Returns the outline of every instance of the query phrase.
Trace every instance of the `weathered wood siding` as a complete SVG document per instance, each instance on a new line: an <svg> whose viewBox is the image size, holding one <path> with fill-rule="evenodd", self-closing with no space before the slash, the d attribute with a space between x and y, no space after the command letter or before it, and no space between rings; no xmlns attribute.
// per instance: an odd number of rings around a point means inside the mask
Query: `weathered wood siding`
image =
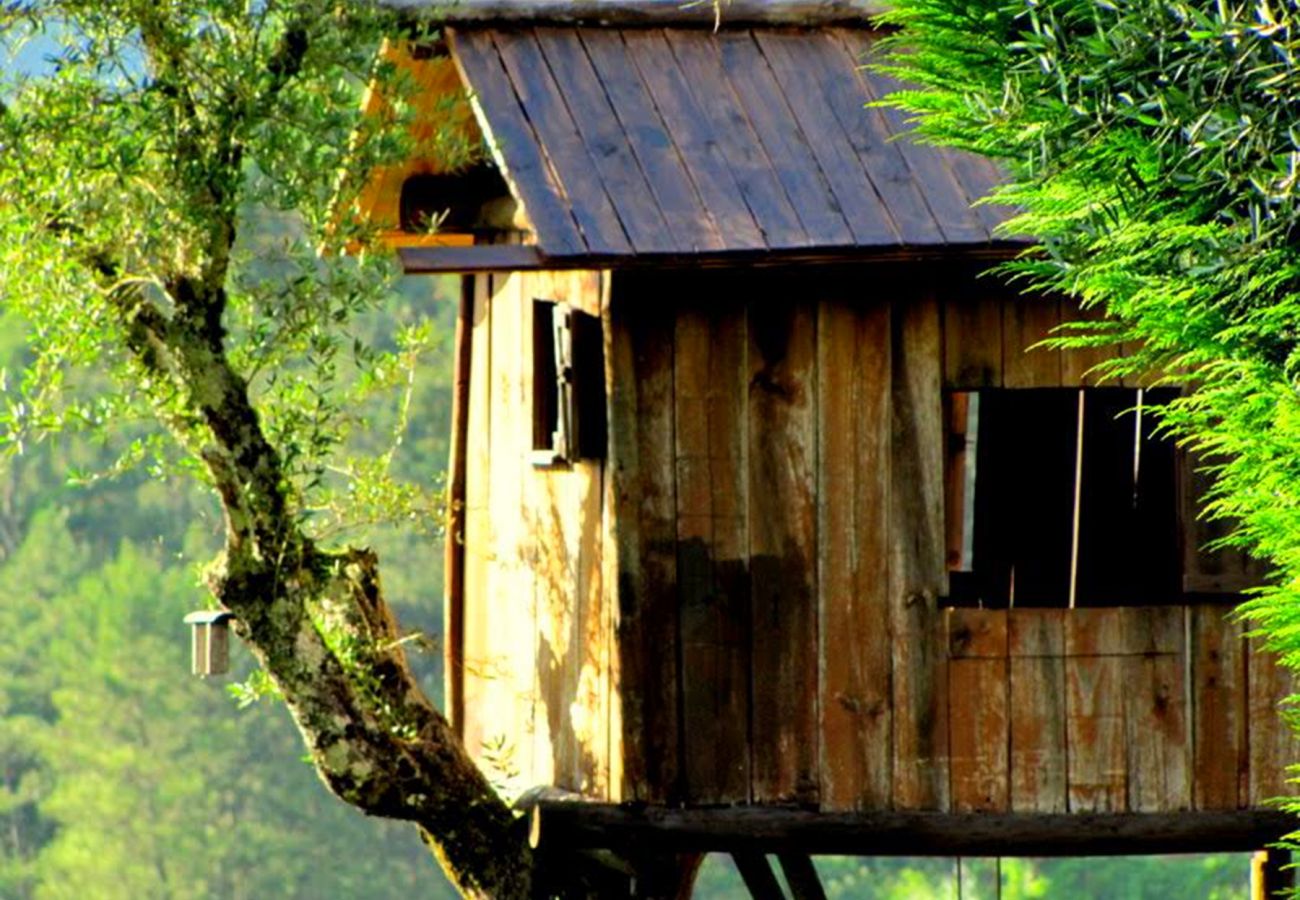
<svg viewBox="0 0 1300 900"><path fill-rule="evenodd" d="M598 317L606 306L608 277L596 272L540 273L474 276L474 325L467 456L465 630L465 740L491 775L516 790L547 783L601 797L608 796L610 776L611 681L613 617L608 598L605 545L610 535L604 462L587 459L566 467L536 467L532 461L532 300L559 300Z"/></svg>
<svg viewBox="0 0 1300 900"><path fill-rule="evenodd" d="M605 799L670 804L789 804L835 811L899 809L1042 813L1232 809L1256 806L1285 791L1285 766L1300 754L1273 708L1291 680L1245 642L1224 605L1083 609L945 610L944 391L996 386L1077 386L1100 354L1027 349L1072 312L1055 301L1025 301L943 286L912 269L792 274L781 270L539 274L483 279L475 297L474 381L471 390L466 563L466 735L473 748L505 738L520 787L550 783ZM603 317L609 417L608 459L561 469L535 469L529 461L532 298L567 300Z"/></svg>

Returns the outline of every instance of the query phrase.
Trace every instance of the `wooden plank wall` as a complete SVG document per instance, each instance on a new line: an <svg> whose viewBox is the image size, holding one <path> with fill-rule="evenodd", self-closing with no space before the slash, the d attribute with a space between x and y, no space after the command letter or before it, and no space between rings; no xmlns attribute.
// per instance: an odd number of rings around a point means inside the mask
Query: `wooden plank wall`
<svg viewBox="0 0 1300 900"><path fill-rule="evenodd" d="M864 300L845 278L805 282L781 274L694 273L686 289L680 277L639 275L618 283L611 313L612 469L618 537L619 643L623 760L622 798L706 804L748 802L843 808L943 808L947 807L946 664L938 599L946 589L942 514L941 323L938 302L903 303L890 290Z"/></svg>
<svg viewBox="0 0 1300 900"><path fill-rule="evenodd" d="M1291 684L1266 656L1247 646L1224 606L1066 610L945 610L942 387L1060 385L1083 365L1058 351L1011 352L1060 318L1059 304L943 303L919 281L877 279L866 289L832 273L821 279L718 272L630 277L578 272L482 277L476 283L466 522L466 740L474 751L504 740L516 787L553 784L607 800L692 804L777 803L839 811L892 809L1039 812L1229 809L1255 806L1286 791L1283 766L1300 752L1272 709ZM610 439L608 463L581 462L569 469L535 469L531 463L531 300L565 300L604 317ZM996 331L999 340L967 340L979 329Z"/></svg>
<svg viewBox="0 0 1300 900"><path fill-rule="evenodd" d="M559 300L599 317L607 302L608 277L597 272L538 273L476 276L466 503L466 743L492 777L512 791L547 783L603 798L609 796L613 612L606 578L606 546L613 531L607 518L605 467L602 461L580 461L564 468L538 468L532 464L532 300Z"/></svg>
<svg viewBox="0 0 1300 900"><path fill-rule="evenodd" d="M1285 767L1300 757L1296 736L1280 722L1275 706L1293 690L1291 680L1268 655L1242 640L1242 625L1229 617L1227 606L1208 605L1065 610L1033 609L1003 610L950 609L946 612L950 678L952 809L962 811L1035 812L1144 812L1261 807L1287 792Z"/></svg>

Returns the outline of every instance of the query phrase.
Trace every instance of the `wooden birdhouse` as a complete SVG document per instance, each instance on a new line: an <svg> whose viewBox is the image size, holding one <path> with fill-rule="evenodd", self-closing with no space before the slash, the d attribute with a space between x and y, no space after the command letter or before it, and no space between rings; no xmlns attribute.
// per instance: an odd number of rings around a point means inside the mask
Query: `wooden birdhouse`
<svg viewBox="0 0 1300 900"><path fill-rule="evenodd" d="M184 622L191 626L192 648L192 673L203 678L226 673L229 667L229 623L233 615L225 610L202 610L185 615Z"/></svg>
<svg viewBox="0 0 1300 900"><path fill-rule="evenodd" d="M1267 802L1284 792L1296 744L1274 711L1292 683L1227 614L1256 573L1240 555L1204 549L1215 525L1199 518L1197 465L1153 431L1151 409L1177 389L1126 382L1100 385L1089 371L1110 351L1029 349L1081 311L1061 299L1014 294L978 273L1022 248L994 231L1006 211L972 204L999 181L986 160L906 142L901 114L869 105L895 86L863 65L879 38L855 3L733 3L714 30L713 10L670 3L464 4L447 13L443 71L454 73L516 215L464 245L402 248L408 273L462 273L447 594L448 698L454 724L486 765L508 752L517 787L556 786L590 802L543 804L539 834L584 847L664 840L681 849L819 853L1087 854L1258 848L1291 826Z"/></svg>

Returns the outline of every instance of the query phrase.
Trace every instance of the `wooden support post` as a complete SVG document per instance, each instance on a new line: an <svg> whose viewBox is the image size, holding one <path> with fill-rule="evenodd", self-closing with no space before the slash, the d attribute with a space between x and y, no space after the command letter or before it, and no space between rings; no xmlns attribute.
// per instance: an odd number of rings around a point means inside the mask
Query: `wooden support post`
<svg viewBox="0 0 1300 900"><path fill-rule="evenodd" d="M779 853L778 858L794 900L826 900L826 895L810 856L797 853Z"/></svg>
<svg viewBox="0 0 1300 900"><path fill-rule="evenodd" d="M753 900L785 900L784 895L765 855L754 852L738 852L731 855Z"/></svg>
<svg viewBox="0 0 1300 900"><path fill-rule="evenodd" d="M635 873L632 895L633 900L688 900L692 895L694 882L704 858L702 854L692 853L681 853L668 855L658 855L632 860Z"/></svg>
<svg viewBox="0 0 1300 900"><path fill-rule="evenodd" d="M1277 897L1290 896L1289 891L1295 887L1295 870L1291 867L1291 854L1288 850L1272 848L1258 851L1252 856L1251 869L1251 900L1272 900Z"/></svg>

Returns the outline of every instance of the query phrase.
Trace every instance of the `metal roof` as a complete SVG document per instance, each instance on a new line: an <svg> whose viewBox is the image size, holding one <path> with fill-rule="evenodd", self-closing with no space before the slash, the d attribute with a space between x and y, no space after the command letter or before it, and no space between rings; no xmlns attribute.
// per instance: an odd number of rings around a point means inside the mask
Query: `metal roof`
<svg viewBox="0 0 1300 900"><path fill-rule="evenodd" d="M996 185L998 170L982 158L893 139L907 130L899 112L864 107L895 88L885 77L861 68L877 37L871 30L839 27L804 30L764 27L712 31L698 28L590 28L550 27L451 28L448 40L499 166L535 230L536 253L557 266L677 258L864 256L892 251L988 247L1001 212L970 204Z"/></svg>

